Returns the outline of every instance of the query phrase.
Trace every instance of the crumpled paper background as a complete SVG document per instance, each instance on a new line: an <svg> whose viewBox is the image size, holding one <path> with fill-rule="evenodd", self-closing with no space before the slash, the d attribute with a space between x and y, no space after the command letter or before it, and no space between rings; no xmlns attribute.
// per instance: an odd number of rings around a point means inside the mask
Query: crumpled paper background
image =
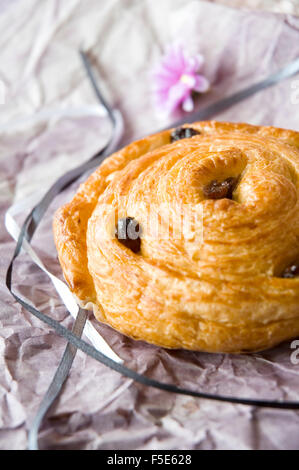
<svg viewBox="0 0 299 470"><path fill-rule="evenodd" d="M169 124L156 116L151 104L149 70L169 42L179 39L192 51L201 51L206 57L205 72L212 84L212 90L199 100L202 106L254 82L299 56L299 18L235 10L204 2L180 0L143 1L123 0L98 1L58 0L53 1L15 0L0 3L1 48L0 75L5 91L5 104L0 106L0 192L1 226L0 263L2 280L14 246L3 225L3 214L10 205L36 190L46 189L63 172L88 158L105 143L109 130L107 120L93 112L98 106L78 57L78 46L88 49L99 76L99 84L108 100L122 111L125 121L124 143ZM225 404L176 395L140 386L108 369L78 351L68 380L58 401L51 410L40 433L40 448L45 449L295 449L299 447L299 412L256 409L239 405ZM216 355L179 351L169 351L129 339L109 328L94 322L101 333L127 365L154 378L199 390L243 396L299 400L299 365L292 364L290 341L268 352L242 356ZM55 371L65 346L65 341L14 302L1 280L0 300L0 449L26 449L27 431ZM299 130L299 76L260 93L216 117L220 120L244 121L256 124L273 125ZM23 254L15 271L15 286L22 295L33 300L37 307L70 328L72 322L47 277ZM51 219L54 209L72 196L75 186L55 199L32 243L47 266L54 274L61 276L51 232Z"/></svg>

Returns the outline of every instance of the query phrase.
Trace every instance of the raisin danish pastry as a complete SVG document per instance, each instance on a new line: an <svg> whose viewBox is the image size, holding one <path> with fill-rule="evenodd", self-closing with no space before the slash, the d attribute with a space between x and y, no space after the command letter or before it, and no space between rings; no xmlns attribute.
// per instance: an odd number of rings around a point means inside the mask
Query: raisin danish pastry
<svg viewBox="0 0 299 470"><path fill-rule="evenodd" d="M235 353L262 350L299 335L299 132L275 128L212 121L189 124L181 128L167 130L132 143L106 159L79 189L72 201L58 210L54 219L54 235L59 258L65 278L81 305L93 310L96 318L129 336L168 348L183 348L202 351Z"/></svg>

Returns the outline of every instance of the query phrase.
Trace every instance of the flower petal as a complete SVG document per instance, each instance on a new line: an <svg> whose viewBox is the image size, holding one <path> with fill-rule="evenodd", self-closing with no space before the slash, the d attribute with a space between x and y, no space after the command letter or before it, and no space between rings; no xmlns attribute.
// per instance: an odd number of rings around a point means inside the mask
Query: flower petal
<svg viewBox="0 0 299 470"><path fill-rule="evenodd" d="M180 106L180 105L188 95L189 94L189 90L185 87L185 85L179 82L169 90L168 103L170 110L174 110Z"/></svg>
<svg viewBox="0 0 299 470"><path fill-rule="evenodd" d="M193 111L194 107L194 103L192 98L191 95L186 98L185 99L182 104L182 108L185 112L189 112Z"/></svg>
<svg viewBox="0 0 299 470"><path fill-rule="evenodd" d="M208 80L202 75L197 75L196 78L196 83L194 87L194 90L200 93L204 93L205 92L210 88L210 84Z"/></svg>

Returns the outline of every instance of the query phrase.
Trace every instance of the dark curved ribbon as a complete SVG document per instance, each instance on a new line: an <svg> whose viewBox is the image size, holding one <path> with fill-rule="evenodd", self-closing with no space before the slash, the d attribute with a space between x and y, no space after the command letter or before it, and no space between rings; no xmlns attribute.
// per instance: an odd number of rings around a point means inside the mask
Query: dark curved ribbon
<svg viewBox="0 0 299 470"><path fill-rule="evenodd" d="M41 312L14 292L12 286L12 279L14 262L20 253L24 239L30 242L47 209L54 198L87 171L99 165L109 152L109 144L87 162L63 175L47 192L42 199L29 214L22 226L13 256L6 273L6 285L16 301L28 311L52 328L61 336L65 338L68 342L65 352L51 384L35 419L30 435L29 448L33 449L37 448L37 435L39 426L45 414L59 393L66 379L74 358L77 348L99 362L117 372L143 385L174 393L205 399L230 403L278 409L299 409L299 401L289 401L246 398L198 392L191 389L184 388L168 383L161 382L150 378L116 362L100 352L80 337L82 333L86 319L86 313L80 309L72 331L66 328L55 320ZM299 69L299 57L281 70L258 83L219 101L175 124L176 126L188 122L207 119L258 92L298 73ZM115 123L111 109L97 92L97 96L106 108L114 129ZM89 65L86 61L85 65L90 75ZM95 81L92 87L97 88ZM84 61L86 57L82 51Z"/></svg>

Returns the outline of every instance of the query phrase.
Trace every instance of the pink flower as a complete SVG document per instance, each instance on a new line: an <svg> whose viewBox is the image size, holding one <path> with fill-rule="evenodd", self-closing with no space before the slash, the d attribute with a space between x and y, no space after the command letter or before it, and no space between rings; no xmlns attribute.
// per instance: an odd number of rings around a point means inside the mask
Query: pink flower
<svg viewBox="0 0 299 470"><path fill-rule="evenodd" d="M177 44L168 48L165 55L162 58L161 63L156 66L153 72L154 87L153 88L155 101L158 111L169 114L181 107L184 111L189 112L193 110L194 106L192 96L192 92L205 93L209 88L209 82L205 77L198 72L204 61L203 56L199 54L195 56L188 55L184 50L182 46Z"/></svg>

